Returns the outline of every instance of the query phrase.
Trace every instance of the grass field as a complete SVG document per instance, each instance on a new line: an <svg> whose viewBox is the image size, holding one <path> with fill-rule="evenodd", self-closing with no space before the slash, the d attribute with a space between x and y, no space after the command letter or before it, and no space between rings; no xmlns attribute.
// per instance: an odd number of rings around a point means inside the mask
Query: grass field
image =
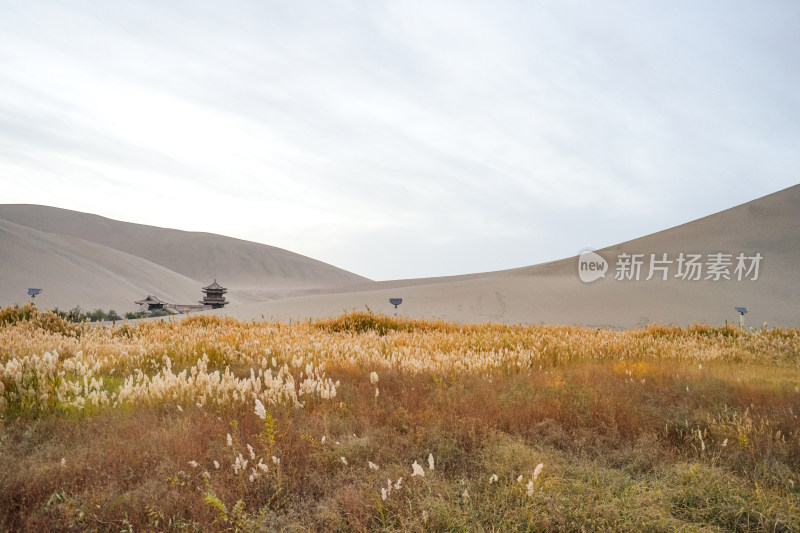
<svg viewBox="0 0 800 533"><path fill-rule="evenodd" d="M615 331L549 326L468 325L401 319L355 312L330 320L292 324L245 322L200 316L180 321L151 321L107 327L68 323L52 314L25 307L0 309L0 530L163 531L800 531L800 335L798 330L652 326L644 330Z"/></svg>

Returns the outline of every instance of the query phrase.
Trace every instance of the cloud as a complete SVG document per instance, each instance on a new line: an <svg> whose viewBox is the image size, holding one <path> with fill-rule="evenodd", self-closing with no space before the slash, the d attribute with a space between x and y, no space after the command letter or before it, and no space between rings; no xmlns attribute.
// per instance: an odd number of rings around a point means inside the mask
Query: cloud
<svg viewBox="0 0 800 533"><path fill-rule="evenodd" d="M324 2L246 2L233 5L189 1L100 4L18 3L4 6L0 57L0 175L9 176L6 201L47 203L145 223L229 234L288 248L376 278L441 274L513 267L572 254L582 247L610 244L696 218L795 183L798 158L798 76L793 57L800 41L790 22L800 13L794 3L776 3L754 9L743 3L679 3L668 6L622 3Z"/></svg>

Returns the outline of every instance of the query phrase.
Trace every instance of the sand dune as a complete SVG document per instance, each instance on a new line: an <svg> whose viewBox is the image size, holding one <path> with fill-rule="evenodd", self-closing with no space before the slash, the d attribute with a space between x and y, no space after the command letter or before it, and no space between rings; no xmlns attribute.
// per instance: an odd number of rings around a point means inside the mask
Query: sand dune
<svg viewBox="0 0 800 533"><path fill-rule="evenodd" d="M196 281L138 257L79 239L40 231L0 219L0 248L2 255L0 282L0 305L27 302L26 289L32 286L46 289L36 300L39 307L69 309L77 305L89 310L99 307L116 309L120 313L137 309L133 302L149 294L156 294L163 299L177 303L194 303L202 297L200 286Z"/></svg>
<svg viewBox="0 0 800 533"><path fill-rule="evenodd" d="M51 207L31 205L0 205L0 219L49 233L67 235L137 256L206 285L216 278L235 295L247 300L263 300L314 289L340 286L370 281L365 278L330 265L280 248L208 233L189 232L117 221L98 216Z"/></svg>
<svg viewBox="0 0 800 533"><path fill-rule="evenodd" d="M435 317L466 322L491 321L510 323L554 323L629 328L655 322L681 324L739 322L734 306L745 306L751 309L745 320L751 325L800 326L800 185L722 212L661 232L597 251L609 263L606 278L585 284L578 278L578 258L569 258L549 263L505 271L444 278L383 282L362 286L356 291L300 297L230 308L229 313L242 318L304 319L308 317L337 315L345 310L370 308L375 311L394 313L388 297L404 297L399 314L416 317ZM644 281L649 273L645 265L639 281L614 279L618 255L623 252L644 254L648 261L651 253L675 261L681 252L700 254L707 263L710 254L729 253L733 263L728 270L733 279L690 281L676 278L677 264L668 265L668 280L663 281L656 275L649 281ZM734 274L735 256L741 252L748 257L761 253L758 279L737 281Z"/></svg>
<svg viewBox="0 0 800 533"><path fill-rule="evenodd" d="M200 298L199 287L216 277L231 289L231 305L215 312L246 319L261 318L286 320L335 315L354 308L393 313L388 297L403 297L399 313L406 316L440 318L465 322L554 323L628 328L656 322L681 324L738 322L735 306L748 306L747 323L800 327L800 185L692 222L598 251L609 267L605 277L587 284L579 279L577 257L511 270L450 277L375 282L309 258L277 248L210 234L185 232L114 221L97 216L41 206L0 205L0 243L3 253L0 303L24 300L27 286L46 285L47 290L40 300L43 305L132 308L132 302L148 293L179 303L191 303ZM638 281L614 279L622 253L642 254L643 264ZM676 277L679 254L700 254L703 270L699 282ZM736 256L741 253L748 259L760 254L758 274L736 280ZM706 279L714 253L730 254L726 280ZM658 259L667 253L668 280L662 280L659 272L647 282L651 253Z"/></svg>
<svg viewBox="0 0 800 533"><path fill-rule="evenodd" d="M310 258L274 247L211 234L179 231L116 221L94 215L44 206L28 205L0 205L0 249L2 253L0 284L0 304L27 301L26 287L42 287L47 290L36 301L46 307L73 308L76 304L86 309L113 308L119 312L136 310L135 301L152 294L168 302L194 304L202 298L201 287L218 278L229 290L228 298L232 305L308 293L314 290L370 281L362 277Z"/></svg>

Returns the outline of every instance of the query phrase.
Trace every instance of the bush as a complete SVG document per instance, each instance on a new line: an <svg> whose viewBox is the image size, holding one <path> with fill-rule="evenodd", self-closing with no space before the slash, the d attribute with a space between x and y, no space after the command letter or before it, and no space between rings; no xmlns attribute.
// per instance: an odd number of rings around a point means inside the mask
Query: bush
<svg viewBox="0 0 800 533"><path fill-rule="evenodd" d="M9 306L1 310L0 311L0 324L5 325L13 325L19 322L25 321L29 321L33 315L39 312L33 304L27 304L23 306Z"/></svg>
<svg viewBox="0 0 800 533"><path fill-rule="evenodd" d="M158 310L146 311L129 312L125 314L125 319L132 319L151 318L167 316L172 316L172 313L162 309ZM114 313L113 310L108 313ZM112 320L110 317L108 320Z"/></svg>
<svg viewBox="0 0 800 533"><path fill-rule="evenodd" d="M40 329L69 336L78 335L78 330L60 315L53 311L41 312L32 304L28 304L21 306L9 306L0 310L0 325L9 326L27 322Z"/></svg>
<svg viewBox="0 0 800 533"><path fill-rule="evenodd" d="M384 314L377 314L369 311L354 311L334 318L319 320L314 323L316 327L332 333L348 331L348 332L359 333L374 331L382 336L392 331L425 331L448 330L458 327L441 321L422 320L392 317Z"/></svg>

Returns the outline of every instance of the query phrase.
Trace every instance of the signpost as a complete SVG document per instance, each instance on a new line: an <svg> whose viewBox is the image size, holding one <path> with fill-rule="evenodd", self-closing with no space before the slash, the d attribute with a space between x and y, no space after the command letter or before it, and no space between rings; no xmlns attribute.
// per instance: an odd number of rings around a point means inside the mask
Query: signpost
<svg viewBox="0 0 800 533"><path fill-rule="evenodd" d="M390 304L394 305L395 309L395 316L397 316L397 307L403 302L402 298L390 298L389 300Z"/></svg>
<svg viewBox="0 0 800 533"><path fill-rule="evenodd" d="M27 294L31 297L31 301L33 301L37 295L42 293L44 289L38 288L28 288L27 290Z"/></svg>
<svg viewBox="0 0 800 533"><path fill-rule="evenodd" d="M740 329L744 329L744 315L749 311L748 308L744 307L735 307L735 309L740 315L740 319L739 323L740 325Z"/></svg>

